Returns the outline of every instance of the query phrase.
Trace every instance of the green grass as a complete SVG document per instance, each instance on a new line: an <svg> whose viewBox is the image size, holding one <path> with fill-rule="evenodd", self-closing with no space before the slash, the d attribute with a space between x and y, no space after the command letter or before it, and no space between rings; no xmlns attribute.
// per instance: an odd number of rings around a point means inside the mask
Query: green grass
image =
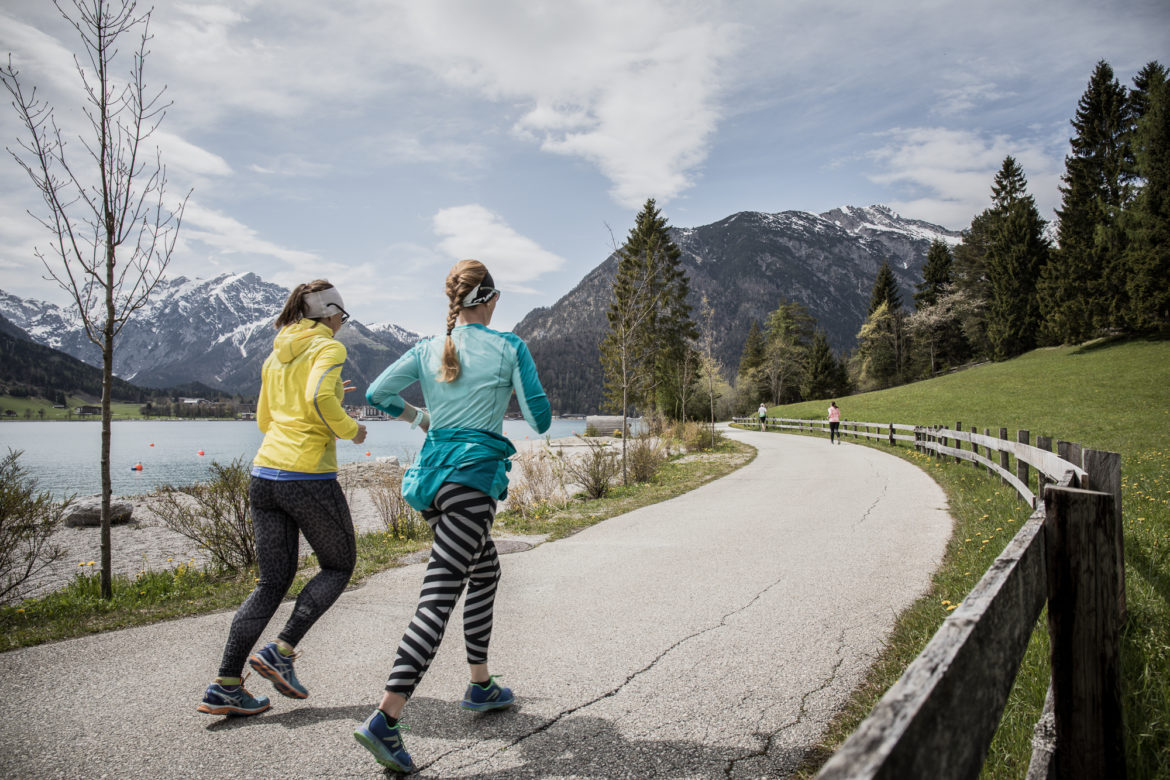
<svg viewBox="0 0 1170 780"><path fill-rule="evenodd" d="M114 577L112 600L100 599L99 576L85 565L68 587L43 597L0 608L0 652L100 632L237 608L255 585L255 571L233 577L194 568L193 560L163 571L143 570L134 578ZM617 488L604 499L589 501L574 500L564 509L542 513L538 518L526 522L513 513L502 512L496 521L500 529L518 533L548 534L550 540L565 537L585 527L636 508L677 496L750 462L756 451L747 445L726 441L713 459L667 462L653 483ZM401 539L382 531L357 537L357 561L350 587L356 587L374 574L400 565L407 554L429 547L430 539ZM287 598L294 598L316 571L315 555L306 555Z"/></svg>
<svg viewBox="0 0 1170 780"><path fill-rule="evenodd" d="M0 395L0 420L101 420L100 414L82 416L70 411L82 405L100 407L100 400L85 399L72 396L67 399L67 409L54 408L52 401L37 397L18 398L6 395ZM118 420L135 419L145 419L139 410L143 404L115 402L111 404L112 419Z"/></svg>
<svg viewBox="0 0 1170 780"><path fill-rule="evenodd" d="M1128 618L1122 636L1123 689L1128 777L1136 778L1170 777L1170 342L1127 341L1033 351L1013 361L983 365L908 386L837 399L843 418L867 422L956 425L989 429L1029 430L1033 438L1044 435L1122 454L1123 494ZM944 463L900 446L898 453L922 466L947 492L956 524L942 567L935 575L931 592L900 617L886 652L801 774L809 777L855 727L933 635L951 607L962 600L1029 513L1012 490L969 464ZM1030 760L1032 728L1039 716L1049 676L1045 618L1040 619L982 775L991 778L1021 778ZM773 416L824 419L827 400L770 409Z"/></svg>
<svg viewBox="0 0 1170 780"><path fill-rule="evenodd" d="M237 607L251 591L256 581L254 570L241 575L225 575L195 568L192 562L180 563L170 570L142 570L135 578L113 577L113 599L101 600L99 574L84 566L67 587L43 597L0 608L0 651L106 631L153 623L163 620L204 614ZM407 554L429 546L429 540L398 539L383 531L360 535L357 539L357 561L350 587L359 585L370 576L398 565ZM315 556L305 558L287 598L294 598L316 571Z"/></svg>

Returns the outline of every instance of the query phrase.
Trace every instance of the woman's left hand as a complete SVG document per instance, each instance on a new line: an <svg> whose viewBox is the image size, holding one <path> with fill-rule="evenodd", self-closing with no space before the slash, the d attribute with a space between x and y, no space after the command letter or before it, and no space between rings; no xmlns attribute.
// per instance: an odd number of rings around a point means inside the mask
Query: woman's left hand
<svg viewBox="0 0 1170 780"><path fill-rule="evenodd" d="M343 380L343 389L344 393L348 393L356 390L357 388L353 386L351 380Z"/></svg>

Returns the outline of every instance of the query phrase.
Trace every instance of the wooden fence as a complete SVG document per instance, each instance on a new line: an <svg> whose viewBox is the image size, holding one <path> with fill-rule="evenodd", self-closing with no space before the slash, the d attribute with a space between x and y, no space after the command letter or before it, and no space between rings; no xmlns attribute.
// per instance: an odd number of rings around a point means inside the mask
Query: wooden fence
<svg viewBox="0 0 1170 780"><path fill-rule="evenodd" d="M1036 726L1028 778L1125 778L1121 701L1120 632L1125 613L1121 509L1121 460L1119 454L1084 449L1075 444L1060 441L1054 454L1050 438L1038 436L1034 446L1023 429L1012 442L1006 429L980 434L957 423L953 428L841 421L841 434L911 444L921 451L986 469L1012 487L1035 511L934 637L818 774L818 779L867 778L978 778L1038 616L1047 601L1052 675L1042 718ZM828 432L825 421L767 417L767 428ZM736 418L733 422L758 428L759 418Z"/></svg>

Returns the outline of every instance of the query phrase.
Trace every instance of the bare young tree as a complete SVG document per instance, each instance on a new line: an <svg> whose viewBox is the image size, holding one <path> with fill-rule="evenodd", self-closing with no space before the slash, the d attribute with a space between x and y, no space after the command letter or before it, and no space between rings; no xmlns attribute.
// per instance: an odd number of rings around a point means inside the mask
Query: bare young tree
<svg viewBox="0 0 1170 780"><path fill-rule="evenodd" d="M145 62L148 54L150 11L139 13L133 0L72 0L68 8L58 0L53 4L80 37L83 56L73 55L80 80L85 121L78 139L83 151L67 155L66 135L57 124L52 106L26 86L10 57L0 76L27 133L9 153L27 174L42 196L47 213L32 214L53 236L50 252L35 251L51 278L71 296L90 340L101 349L103 361L101 459L102 499L101 528L101 591L104 598L111 598L110 481L111 402L115 340L127 321L145 304L166 269L174 249L188 194L171 209L164 205L166 174L159 151L149 141L171 104L162 102L163 89L148 91L145 80ZM115 75L115 66L125 62L118 49L119 38L140 34L124 77Z"/></svg>
<svg viewBox="0 0 1170 780"><path fill-rule="evenodd" d="M700 312L700 343L702 351L709 400L711 441L715 442L715 402L716 398L715 385L715 376L719 369L719 364L714 355L714 340L715 336L714 321L714 308L710 305L708 297L704 294L701 299Z"/></svg>

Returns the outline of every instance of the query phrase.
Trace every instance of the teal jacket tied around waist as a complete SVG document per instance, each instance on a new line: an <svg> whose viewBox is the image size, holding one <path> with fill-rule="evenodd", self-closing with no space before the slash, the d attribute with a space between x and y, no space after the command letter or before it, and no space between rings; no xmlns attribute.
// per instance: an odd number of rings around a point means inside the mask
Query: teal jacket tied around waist
<svg viewBox="0 0 1170 780"><path fill-rule="evenodd" d="M452 333L461 367L459 377L451 382L439 382L438 378L445 337L423 339L388 368L369 386L365 397L370 404L398 418L406 408L400 392L418 381L432 422L420 456L403 477L403 497L419 511L429 508L442 482L454 482L472 487L498 499L506 498L510 458L517 450L502 434L502 424L511 396L515 393L522 415L538 434L549 430L552 412L526 344L512 333L494 331L478 323L456 326Z"/></svg>
<svg viewBox="0 0 1170 780"><path fill-rule="evenodd" d="M456 482L469 486L498 499L506 498L511 458L517 450L506 437L487 431L472 429L437 429L429 432L422 452L417 460L404 474L402 484L402 495L411 506L420 511L430 507L439 488L446 482Z"/></svg>

